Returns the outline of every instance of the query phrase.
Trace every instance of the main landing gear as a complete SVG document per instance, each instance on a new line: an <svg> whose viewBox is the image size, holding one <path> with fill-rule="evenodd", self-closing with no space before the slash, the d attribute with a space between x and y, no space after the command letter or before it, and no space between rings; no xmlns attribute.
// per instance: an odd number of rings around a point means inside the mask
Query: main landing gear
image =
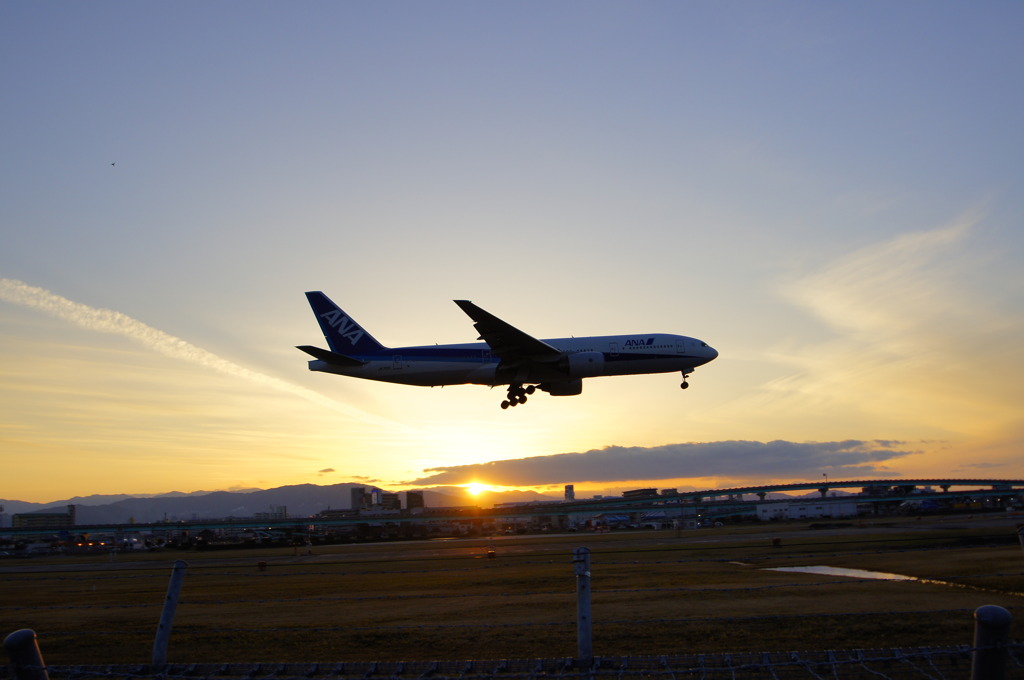
<svg viewBox="0 0 1024 680"><path fill-rule="evenodd" d="M526 403L527 399L527 395L533 394L536 389L536 385L530 385L525 387L521 384L511 384L508 389L508 398L500 403L503 410L522 403Z"/></svg>

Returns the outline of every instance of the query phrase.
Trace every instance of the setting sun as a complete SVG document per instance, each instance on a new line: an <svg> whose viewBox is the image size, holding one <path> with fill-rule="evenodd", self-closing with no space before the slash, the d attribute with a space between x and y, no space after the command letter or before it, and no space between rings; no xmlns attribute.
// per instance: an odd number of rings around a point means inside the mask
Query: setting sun
<svg viewBox="0 0 1024 680"><path fill-rule="evenodd" d="M493 486L477 482L473 482L464 486L469 494L475 496L487 491L493 490Z"/></svg>

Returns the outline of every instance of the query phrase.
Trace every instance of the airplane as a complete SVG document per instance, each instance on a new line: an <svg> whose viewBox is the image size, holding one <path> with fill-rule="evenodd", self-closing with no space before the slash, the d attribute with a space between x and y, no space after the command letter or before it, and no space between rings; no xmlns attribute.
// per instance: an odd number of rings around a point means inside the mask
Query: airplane
<svg viewBox="0 0 1024 680"><path fill-rule="evenodd" d="M315 358L307 363L309 370L378 381L419 386L441 386L463 384L507 386L507 398L500 403L503 410L524 403L538 388L552 396L572 396L582 394L582 379L593 377L682 372L682 389L689 387L687 379L694 369L715 359L719 353L703 341L687 336L653 333L539 340L466 300L453 300L471 319L483 342L394 348L385 347L319 290L305 293L330 349L304 345L296 347Z"/></svg>

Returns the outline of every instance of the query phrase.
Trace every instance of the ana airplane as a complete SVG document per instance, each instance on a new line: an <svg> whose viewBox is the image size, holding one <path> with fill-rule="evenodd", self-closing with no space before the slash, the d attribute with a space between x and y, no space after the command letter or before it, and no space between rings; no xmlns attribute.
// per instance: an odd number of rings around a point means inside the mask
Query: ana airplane
<svg viewBox="0 0 1024 680"><path fill-rule="evenodd" d="M655 333L542 340L533 337L466 300L453 301L472 319L483 342L460 344L388 348L382 345L321 292L307 292L306 296L324 334L329 350L311 346L297 346L315 359L309 362L309 370L379 381L421 386L440 386L461 384L508 385L507 398L500 403L503 410L527 402L527 396L539 389L553 396L581 395L583 378L673 372L682 372L682 389L688 388L687 378L694 369L717 358L719 352L700 340L685 336Z"/></svg>

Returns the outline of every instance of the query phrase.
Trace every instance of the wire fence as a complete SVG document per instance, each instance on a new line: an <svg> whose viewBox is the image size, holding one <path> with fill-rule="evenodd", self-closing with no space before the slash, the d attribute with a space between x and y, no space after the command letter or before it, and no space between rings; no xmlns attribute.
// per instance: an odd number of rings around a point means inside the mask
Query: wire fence
<svg viewBox="0 0 1024 680"><path fill-rule="evenodd" d="M709 614L696 609L697 600L815 600L820 590L836 591L887 588L872 579L842 578L701 586L666 584L600 588L599 596L643 606L605 611L629 616L602 615L597 622L571 617L574 594L563 577L548 578L554 560L521 558L517 566L531 565L541 576L509 584L506 590L473 590L473 581L492 583L500 571L484 571L485 560L467 568L426 561L346 564L344 569L299 561L239 569L239 564L205 565L192 571L189 578L209 583L204 589L186 590L180 602L189 612L212 610L215 626L187 620L175 630L175 644L187 647L210 636L249 644L258 639L296 640L361 635L396 640L425 631L472 638L482 631L515 639L524 633L563 638L587 624L630 631L723 625L754 635L796 621L814 628L890 619L916 626L925 621L970 621L971 608L903 607L894 599L885 610L817 611L752 615ZM831 678L835 680L870 678L967 678L989 680L1024 678L1024 646L1010 640L1008 625L1003 637L969 640L952 646L670 655L596 655L579 646L575 656L465 660L351 661L340 663L166 663L166 646L173 614L167 619L167 601L160 627L166 626L162 660L154 649L154 663L101 665L28 663L0 669L0 680L45 680L52 678L156 678L189 680L324 679L464 680L621 679L675 680L733 678ZM139 625L110 625L119 621L155 620L159 607L152 595L167 576L166 566L93 565L98 571L7 572L40 594L27 605L0 598L0 618L10 621L44 614L59 622L61 615L87 620L94 614L107 625L63 628L53 625L40 631L45 643L73 638L75 645L91 645L101 638L138 642L147 635ZM385 603L403 609L422 606L437 612L467 601L470 609L506 611L492 603L509 603L508 612L536 598L552 606L521 617L443 617L351 616L328 626L325 619L303 620L302 613L313 608L376 614ZM921 581L979 593L995 593L1014 602L1024 595L1019 571L976 572ZM620 560L604 555L600 566L626 574L659 566L709 566L713 572L738 562L721 559ZM684 616L650 616L662 611L647 604L679 597L690 607ZM128 582L145 596L112 600L104 596L107 582L121 586ZM388 589L361 589L362 578L391 578ZM589 562L576 568L576 604L581 603L580 579L590 579ZM277 622L258 621L254 612L292 612ZM976 668L979 657L997 660L988 670ZM335 589L328 594L310 593L310 587ZM803 552L804 559L836 553ZM421 585L442 578L434 588ZM674 649L700 649L682 644ZM235 609L242 614L221 617ZM564 553L556 560L566 566ZM602 646L599 651L622 651Z"/></svg>
<svg viewBox="0 0 1024 680"><path fill-rule="evenodd" d="M0 680L40 680L43 673L56 680L91 680L97 678L113 680L259 680L552 680L826 680L965 680L994 680L1018 678L1024 674L1024 646L1015 643L1006 649L1006 661L1002 673L978 676L972 671L976 649L969 646L897 649L616 657L597 657L584 664L574 658L390 662L221 664L118 665L100 666L56 666L21 669L21 674L10 668L0 668Z"/></svg>

